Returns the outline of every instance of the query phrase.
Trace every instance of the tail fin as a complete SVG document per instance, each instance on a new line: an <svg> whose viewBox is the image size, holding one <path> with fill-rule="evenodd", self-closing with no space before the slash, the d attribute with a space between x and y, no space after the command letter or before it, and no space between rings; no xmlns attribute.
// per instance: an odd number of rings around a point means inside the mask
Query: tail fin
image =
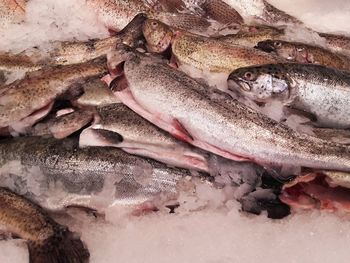
<svg viewBox="0 0 350 263"><path fill-rule="evenodd" d="M30 263L88 263L90 255L86 247L82 241L76 235L65 228L62 228L57 231L57 233L48 239L42 244L38 244L34 242L29 242L28 244Z"/></svg>

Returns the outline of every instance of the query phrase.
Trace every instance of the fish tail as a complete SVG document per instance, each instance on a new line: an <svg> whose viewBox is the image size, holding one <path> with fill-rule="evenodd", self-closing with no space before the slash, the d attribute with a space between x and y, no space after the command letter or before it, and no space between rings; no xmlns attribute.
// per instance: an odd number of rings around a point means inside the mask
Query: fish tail
<svg viewBox="0 0 350 263"><path fill-rule="evenodd" d="M66 228L60 227L56 234L46 240L41 244L31 241L28 243L29 255L29 263L85 263L89 262L90 255L86 247L77 235L71 232Z"/></svg>

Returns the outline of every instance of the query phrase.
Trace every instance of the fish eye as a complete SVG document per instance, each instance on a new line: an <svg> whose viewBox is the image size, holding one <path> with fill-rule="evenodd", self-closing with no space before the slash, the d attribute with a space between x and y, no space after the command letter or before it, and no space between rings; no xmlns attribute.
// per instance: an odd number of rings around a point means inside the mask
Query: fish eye
<svg viewBox="0 0 350 263"><path fill-rule="evenodd" d="M254 78L254 74L253 73L248 71L248 73L247 71L244 75L244 78L247 80L253 80Z"/></svg>
<svg viewBox="0 0 350 263"><path fill-rule="evenodd" d="M154 27L155 27L159 24L155 21L152 21L151 25Z"/></svg>
<svg viewBox="0 0 350 263"><path fill-rule="evenodd" d="M280 48L282 45L282 43L278 41L276 41L275 43L274 41L274 46L278 48Z"/></svg>

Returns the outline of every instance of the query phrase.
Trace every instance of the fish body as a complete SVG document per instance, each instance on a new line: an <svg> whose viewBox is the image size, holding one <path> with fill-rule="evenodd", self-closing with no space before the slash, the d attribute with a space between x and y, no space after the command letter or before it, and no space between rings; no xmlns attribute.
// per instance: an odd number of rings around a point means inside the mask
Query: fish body
<svg viewBox="0 0 350 263"><path fill-rule="evenodd" d="M266 52L272 52L282 57L291 62L306 63L318 64L342 70L346 70L350 71L350 61L348 57L335 53L321 47L314 46L297 42L290 42L279 40L269 40L271 39L257 43L257 48Z"/></svg>
<svg viewBox="0 0 350 263"><path fill-rule="evenodd" d="M283 102L288 107L313 114L317 120L317 124L322 127L338 128L342 129L350 127L350 122L349 118L350 110L350 74L346 72L327 67L321 65L285 63L285 64L266 65L254 67L243 68L232 72L229 77L229 89L236 91L253 100L261 102L276 100Z"/></svg>
<svg viewBox="0 0 350 263"><path fill-rule="evenodd" d="M6 230L15 234L28 241L29 259L29 263L39 263L43 262L50 263L58 262L77 263L85 263L89 262L89 253L87 249L80 239L66 227L61 225L56 222L40 207L24 197L20 196L6 188L0 187L0 225L4 226Z"/></svg>
<svg viewBox="0 0 350 263"><path fill-rule="evenodd" d="M94 77L101 76L107 72L106 60L102 58L94 61L90 61L85 63L63 66L58 66L37 71L29 75L23 79L14 83L4 87L5 91L0 94L0 127L11 126L13 123L18 122L35 112L50 105L55 99L69 90L72 86L80 84L87 79Z"/></svg>
<svg viewBox="0 0 350 263"><path fill-rule="evenodd" d="M206 37L193 34L189 34L184 32L177 32L175 36L171 33L171 29L159 21L153 20L147 20L143 26L143 30L148 47L152 50L150 51L161 52L167 49L170 44L173 57L174 57L178 65L189 65L198 69L213 72L228 73L237 68L249 65L254 65L279 62L279 58L270 55L255 49L238 45L232 45L219 39Z"/></svg>
<svg viewBox="0 0 350 263"><path fill-rule="evenodd" d="M176 196L178 182L183 178L190 175L189 171L182 169L170 168L158 162L128 154L122 150L111 147L87 147L80 150L77 138L67 138L59 140L53 138L33 137L21 137L16 139L2 140L0 147L0 174L3 179L0 185L9 187L16 192L23 194L49 210L60 210L68 206L81 206L96 209L102 211L112 205L136 205L153 199L162 194L170 198Z"/></svg>
<svg viewBox="0 0 350 263"><path fill-rule="evenodd" d="M128 87L115 89L115 93L123 103L145 118L173 135L198 147L233 160L253 160L258 163L281 164L338 170L350 171L350 153L347 147L297 133L285 125L274 121L223 94L223 99L216 98L216 94L210 94L209 90L182 72L161 63L157 62L148 57L140 57L140 55L130 55L124 65L124 69Z"/></svg>
<svg viewBox="0 0 350 263"><path fill-rule="evenodd" d="M350 38L349 36L333 34L325 33L319 33L320 37L324 38L328 47L329 48L333 51L336 52L349 56L350 56Z"/></svg>
<svg viewBox="0 0 350 263"><path fill-rule="evenodd" d="M208 172L208 166L205 154L195 150L190 146L180 142L162 130L147 121L138 115L121 103L104 106L97 109L99 122L95 124L83 131L80 136L80 146L108 146L120 148L129 153L148 157L154 159L172 166L198 170Z"/></svg>
<svg viewBox="0 0 350 263"><path fill-rule="evenodd" d="M238 45L247 46L252 48L255 47L258 42L270 39L275 39L280 38L284 36L285 32L284 28L280 28L262 25L250 26L245 26L241 25L241 30L234 34L230 34L223 36L218 37L218 40L231 44Z"/></svg>

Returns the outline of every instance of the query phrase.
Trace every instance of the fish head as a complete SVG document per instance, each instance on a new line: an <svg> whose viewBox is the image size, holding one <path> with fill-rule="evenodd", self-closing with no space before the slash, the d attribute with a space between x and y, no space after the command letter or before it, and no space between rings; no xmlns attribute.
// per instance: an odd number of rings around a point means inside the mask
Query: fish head
<svg viewBox="0 0 350 263"><path fill-rule="evenodd" d="M256 48L269 53L273 52L279 56L288 60L295 60L296 58L299 54L301 50L296 49L292 44L285 41L277 40L264 40L266 41L261 41L257 44Z"/></svg>
<svg viewBox="0 0 350 263"><path fill-rule="evenodd" d="M173 33L169 26L157 20L153 19L149 19L147 20L146 20L143 26L143 33L147 43L148 51L156 53L161 53L165 51L170 45L173 37Z"/></svg>
<svg viewBox="0 0 350 263"><path fill-rule="evenodd" d="M241 68L234 71L229 75L228 82L228 88L232 91L247 98L260 102L265 102L271 99L284 95L289 89L289 85L288 76L284 74L282 70L279 69L278 65L272 65Z"/></svg>

